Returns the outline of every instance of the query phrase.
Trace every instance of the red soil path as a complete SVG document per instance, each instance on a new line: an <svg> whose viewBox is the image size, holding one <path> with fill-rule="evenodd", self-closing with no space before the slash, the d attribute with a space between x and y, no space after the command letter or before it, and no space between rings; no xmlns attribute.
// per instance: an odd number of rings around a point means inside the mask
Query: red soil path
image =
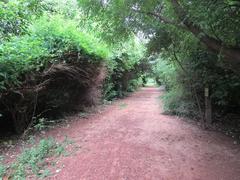
<svg viewBox="0 0 240 180"><path fill-rule="evenodd" d="M239 145L234 145L233 140L219 133L204 131L197 126L182 120L178 118L161 114L161 105L159 101L160 91L156 88L144 88L126 99L118 101L113 105L109 106L101 113L92 116L86 120L73 121L68 127L63 127L50 132L53 136L63 137L65 135L74 140L76 145L81 147L75 154L60 159L57 166L64 165L64 168L58 170L56 174L48 178L59 180L162 180L240 180L240 149Z"/></svg>

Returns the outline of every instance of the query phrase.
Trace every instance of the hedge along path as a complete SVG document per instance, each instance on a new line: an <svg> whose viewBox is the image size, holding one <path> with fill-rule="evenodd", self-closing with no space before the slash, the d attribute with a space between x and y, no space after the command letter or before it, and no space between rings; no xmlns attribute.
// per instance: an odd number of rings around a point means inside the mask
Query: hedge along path
<svg viewBox="0 0 240 180"><path fill-rule="evenodd" d="M103 112L90 116L86 121L75 116L76 121L71 121L68 127L59 128L49 132L48 136L55 136L59 138L63 138L67 136L75 142L77 146L81 147L76 154L60 159L57 166L56 174L48 179L67 180L74 180L85 179L89 180L114 179L114 180L121 179L152 179L179 179L190 180L194 179L211 180L227 179L236 180L240 179L240 156L239 145L234 145L231 139L219 133L205 131L195 125L175 117L161 114L162 104L159 105L159 97L161 94L158 88L144 88L125 99L118 101L112 105L107 107Z"/></svg>
<svg viewBox="0 0 240 180"><path fill-rule="evenodd" d="M101 42L91 34L80 32L75 22L56 15L51 17L43 16L31 25L28 30L28 34L21 36L12 38L8 41L4 42L0 47L0 122L5 123L12 124L14 131L20 134L37 122L39 118L46 117L55 117L64 112L81 110L86 107L92 106L98 103L101 94L100 90L106 75L107 61L110 53L105 43Z"/></svg>

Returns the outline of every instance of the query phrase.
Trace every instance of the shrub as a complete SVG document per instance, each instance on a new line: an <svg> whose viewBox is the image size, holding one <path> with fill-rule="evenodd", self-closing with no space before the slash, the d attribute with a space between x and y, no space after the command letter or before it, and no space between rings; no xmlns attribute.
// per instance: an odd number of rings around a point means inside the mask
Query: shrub
<svg viewBox="0 0 240 180"><path fill-rule="evenodd" d="M143 63L145 63L144 59L146 50L143 44L137 40L137 38L133 36L134 37L130 38L127 42L121 44L114 48L112 54L114 54L112 57L112 62L109 62L111 68L109 70L109 75L108 80L107 80L105 85L104 92L106 98L109 99L116 97L122 97L129 91L134 91L139 84L140 84L138 80L141 76L143 72L142 67Z"/></svg>
<svg viewBox="0 0 240 180"><path fill-rule="evenodd" d="M5 175L7 167L2 163L3 159L0 155L0 180L2 176L3 177Z"/></svg>
<svg viewBox="0 0 240 180"><path fill-rule="evenodd" d="M45 65L46 62L44 62L49 54L48 49L44 47L42 39L37 37L26 35L23 37L18 37L12 38L12 40L1 45L0 46L0 75L1 79L0 84L0 91L9 88L20 85L21 81L22 80L20 76L31 71L39 71L41 67Z"/></svg>
<svg viewBox="0 0 240 180"><path fill-rule="evenodd" d="M37 71L41 70L47 66L51 63L63 60L57 57L64 56L65 53L74 52L78 52L81 57L88 55L91 59L91 61L97 60L97 61L105 59L109 57L109 51L106 45L95 38L91 35L84 33L80 32L77 27L77 24L70 20L63 19L61 16L56 16L50 17L44 16L35 22L31 27L29 31L29 35L18 37L14 37L8 42L6 42L0 45L0 90L12 87L18 85L22 79L19 79L20 75L27 73L31 71Z"/></svg>
<svg viewBox="0 0 240 180"><path fill-rule="evenodd" d="M204 95L204 88L209 86L210 92L210 96L213 109L213 119L228 114L238 114L240 105L239 102L240 95L238 90L240 86L239 79L240 79L239 74L230 69L225 67L223 62L219 60L218 62L218 66L216 66L216 62L217 56L206 51L200 47L199 47L182 56L182 59L178 59L179 63L174 59L163 60L159 59L153 69L153 73L166 87L166 92L164 96L164 106L166 111L170 113L198 118L202 116L202 112L205 108Z"/></svg>
<svg viewBox="0 0 240 180"><path fill-rule="evenodd" d="M159 57L156 61L154 65L153 64L153 68L152 72L154 78L155 76L156 83L159 85L164 85L167 90L172 88L173 87L177 84L177 78L176 69L173 64L172 64L166 60L162 59L164 58Z"/></svg>
<svg viewBox="0 0 240 180"><path fill-rule="evenodd" d="M1 0L0 5L0 42L7 40L13 36L18 35L22 35L26 33L28 26L31 22L34 19L40 16L43 12L45 8L45 4L40 1L34 0L12 0L10 1L2 2Z"/></svg>
<svg viewBox="0 0 240 180"><path fill-rule="evenodd" d="M43 16L32 24L28 31L28 35L11 38L11 40L2 44L0 48L0 75L1 79L0 86L2 94L0 101L1 112L5 121L12 118L16 131L21 132L27 125L31 121L44 112L48 113L52 111L56 114L61 111L81 109L84 106L90 106L96 103L100 96L99 89L105 76L104 60L108 58L110 52L105 43L102 42L90 34L80 32L75 22L71 20L65 19L61 16L50 16L52 17Z"/></svg>
<svg viewBox="0 0 240 180"><path fill-rule="evenodd" d="M182 87L180 86L176 87L173 88L175 89L172 89L166 92L162 97L164 105L164 112L167 113L176 115L181 116L195 117L199 117L197 106L196 107L195 101L192 97L190 92L186 93Z"/></svg>
<svg viewBox="0 0 240 180"><path fill-rule="evenodd" d="M30 33L37 36L41 37L45 41L45 45L49 51L55 55L61 54L65 51L69 51L73 50L76 51L81 52L81 55L87 54L92 56L92 58L101 59L106 59L109 57L110 53L109 49L106 44L102 42L92 34L87 33L82 30L78 27L78 23L73 20L71 20L64 18L60 15L48 16L50 15L45 15L35 22L30 28Z"/></svg>
<svg viewBox="0 0 240 180"><path fill-rule="evenodd" d="M103 81L107 75L104 86L103 94L105 98L109 100L113 98L122 96L128 91L133 91L139 84L138 80L142 72L142 66L146 50L143 44L133 36L126 42L122 43L108 45L100 38L104 33L99 27L99 22L95 22L94 19L89 19L86 23L86 15L82 14L76 6L73 13L67 12L76 1L72 1L64 7L57 0L52 3L57 5L54 8L49 0L37 1L33 0L29 2L22 0L18 4L16 1L12 1L13 9L0 12L0 16L4 16L9 13L22 19L24 23L19 28L24 31L20 33L4 34L4 38L0 46L0 109L1 119L13 122L16 131L20 133L37 119L47 116L57 117L62 112L72 112L78 110L82 110L87 106L91 106L97 104L100 98ZM27 7L32 10L31 15L24 15L25 12L30 12ZM12 3L0 4L1 5L10 7ZM21 17L18 17L17 11L19 11ZM60 9L64 10L59 13L57 11ZM18 29L15 25L12 29Z"/></svg>

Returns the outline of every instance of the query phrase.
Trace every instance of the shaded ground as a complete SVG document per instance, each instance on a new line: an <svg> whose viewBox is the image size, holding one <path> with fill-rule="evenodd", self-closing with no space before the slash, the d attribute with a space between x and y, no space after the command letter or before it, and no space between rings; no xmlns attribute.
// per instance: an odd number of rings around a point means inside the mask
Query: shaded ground
<svg viewBox="0 0 240 180"><path fill-rule="evenodd" d="M170 179L177 180L240 180L240 146L234 145L231 139L221 134L212 132L203 131L196 126L180 119L170 116L162 115L159 100L159 89L155 88L144 88L125 100L120 100L113 105L108 107L101 113L94 115L87 120L73 122L67 127L54 130L49 134L60 138L66 135L73 140L80 148L76 154L60 159L58 166L63 168L57 170L58 173L48 179L65 180L133 180L157 180L162 179L166 180Z"/></svg>

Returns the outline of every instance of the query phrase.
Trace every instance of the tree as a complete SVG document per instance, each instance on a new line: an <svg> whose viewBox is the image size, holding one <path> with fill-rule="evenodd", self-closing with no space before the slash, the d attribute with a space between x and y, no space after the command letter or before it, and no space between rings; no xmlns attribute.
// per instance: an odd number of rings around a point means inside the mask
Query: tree
<svg viewBox="0 0 240 180"><path fill-rule="evenodd" d="M154 37L160 28L170 29L174 28L179 31L183 30L193 34L196 38L206 46L209 51L216 53L222 56L232 65L240 64L240 44L239 46L240 38L239 34L240 20L240 12L238 7L238 3L233 3L233 0L226 1L222 0L216 1L209 1L205 0L201 1L195 0L153 0L150 2L146 0L92 0L88 1L84 0L79 0L80 4L89 14L104 22L111 22L111 27L107 26L108 30L114 32L125 33L133 30L135 33L142 32L150 38Z"/></svg>
<svg viewBox="0 0 240 180"><path fill-rule="evenodd" d="M4 40L8 39L13 36L18 36L22 35L26 33L27 28L32 20L35 19L41 15L42 15L43 12L45 8L45 4L38 0L16 0L10 1L6 0L2 2L0 2L0 42Z"/></svg>

